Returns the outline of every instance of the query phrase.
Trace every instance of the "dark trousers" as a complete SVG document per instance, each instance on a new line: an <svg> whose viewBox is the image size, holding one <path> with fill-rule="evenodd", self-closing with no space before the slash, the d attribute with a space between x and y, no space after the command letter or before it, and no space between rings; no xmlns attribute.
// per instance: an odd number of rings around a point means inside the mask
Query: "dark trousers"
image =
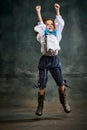
<svg viewBox="0 0 87 130"><path fill-rule="evenodd" d="M47 56L43 55L40 59L38 66L39 72L39 76L38 87L41 88L46 88L46 86L48 78L48 72L49 70L51 74L55 81L58 87L59 86L63 86L63 77L62 76L61 67L60 63L59 58L58 56Z"/></svg>

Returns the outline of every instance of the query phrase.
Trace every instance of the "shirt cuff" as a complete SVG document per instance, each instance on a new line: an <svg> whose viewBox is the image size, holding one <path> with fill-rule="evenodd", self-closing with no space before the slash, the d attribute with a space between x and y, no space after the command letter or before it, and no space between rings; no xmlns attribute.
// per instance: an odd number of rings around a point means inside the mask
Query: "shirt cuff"
<svg viewBox="0 0 87 130"><path fill-rule="evenodd" d="M60 15L56 15L56 18L62 18L62 16Z"/></svg>
<svg viewBox="0 0 87 130"><path fill-rule="evenodd" d="M38 25L44 24L42 20L41 22L38 22Z"/></svg>

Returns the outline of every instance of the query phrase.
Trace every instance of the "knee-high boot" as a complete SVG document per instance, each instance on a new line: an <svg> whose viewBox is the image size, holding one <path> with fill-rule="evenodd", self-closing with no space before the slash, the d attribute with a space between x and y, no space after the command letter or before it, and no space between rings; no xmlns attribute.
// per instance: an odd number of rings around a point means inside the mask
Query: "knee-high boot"
<svg viewBox="0 0 87 130"><path fill-rule="evenodd" d="M70 106L67 101L66 98L65 89L64 92L61 92L59 88L58 92L59 90L59 95L60 103L62 104L63 108L66 113L69 113L71 110Z"/></svg>
<svg viewBox="0 0 87 130"><path fill-rule="evenodd" d="M38 94L38 105L35 113L36 115L41 116L43 113L43 107L44 103L45 93L42 95L41 96L39 92Z"/></svg>

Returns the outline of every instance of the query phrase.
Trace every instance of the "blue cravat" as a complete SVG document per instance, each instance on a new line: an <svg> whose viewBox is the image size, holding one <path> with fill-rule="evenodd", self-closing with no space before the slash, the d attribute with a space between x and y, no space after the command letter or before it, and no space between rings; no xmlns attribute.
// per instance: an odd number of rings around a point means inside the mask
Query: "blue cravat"
<svg viewBox="0 0 87 130"><path fill-rule="evenodd" d="M46 36L47 35L50 35L51 34L55 36L57 35L57 31L55 29L51 32L47 29L46 28L44 32Z"/></svg>

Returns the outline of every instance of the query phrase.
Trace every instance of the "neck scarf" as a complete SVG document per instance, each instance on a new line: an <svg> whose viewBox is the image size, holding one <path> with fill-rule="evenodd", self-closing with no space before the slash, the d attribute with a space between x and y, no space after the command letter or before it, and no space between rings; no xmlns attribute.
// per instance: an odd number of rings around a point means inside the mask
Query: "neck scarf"
<svg viewBox="0 0 87 130"><path fill-rule="evenodd" d="M46 35L50 35L51 34L55 36L57 35L57 31L55 29L51 32L47 29L45 29L44 34Z"/></svg>

